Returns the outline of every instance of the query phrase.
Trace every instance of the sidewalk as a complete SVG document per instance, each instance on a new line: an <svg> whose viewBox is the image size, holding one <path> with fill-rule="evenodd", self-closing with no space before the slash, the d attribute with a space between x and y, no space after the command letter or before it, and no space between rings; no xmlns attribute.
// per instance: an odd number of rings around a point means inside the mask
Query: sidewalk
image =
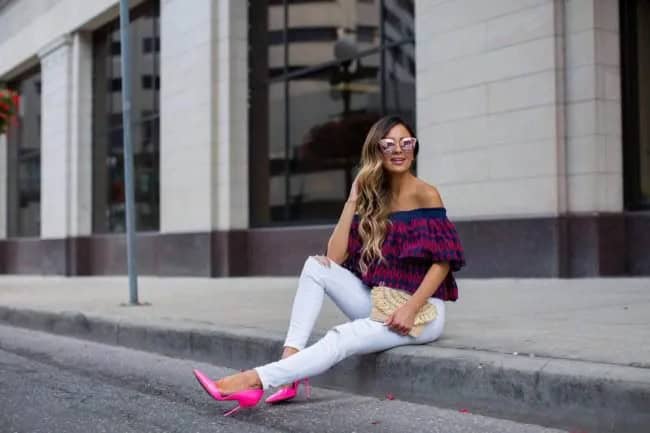
<svg viewBox="0 0 650 433"><path fill-rule="evenodd" d="M616 426L632 431L639 422L650 423L650 278L601 278L597 279L459 279L460 297L458 303L448 303L446 328L442 338L432 345L404 347L347 361L320 379L322 384L368 393L380 393L389 388L400 398L425 401L453 407L461 403L491 415L528 420L535 417L557 427L579 419L579 424L609 431ZM141 277L140 300L152 304L144 307L124 307L119 304L128 301L127 277L98 277L76 278L0 276L0 321L119 344L227 364L245 363L241 369L276 358L285 333L297 278L234 278L222 279ZM315 338L346 319L328 299L316 326ZM380 373L390 365L389 373Z"/></svg>

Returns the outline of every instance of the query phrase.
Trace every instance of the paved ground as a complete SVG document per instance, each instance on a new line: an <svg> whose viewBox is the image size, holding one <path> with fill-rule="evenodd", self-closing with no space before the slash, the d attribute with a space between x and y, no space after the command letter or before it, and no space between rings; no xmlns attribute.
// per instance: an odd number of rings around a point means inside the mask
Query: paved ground
<svg viewBox="0 0 650 433"><path fill-rule="evenodd" d="M595 279L459 279L460 297L458 303L448 303L448 320L444 336L435 344L441 347L473 349L482 351L580 360L650 368L650 278L599 278ZM261 329L270 333L284 334L296 284L297 278L236 278L222 279L145 277L140 279L140 300L150 302L152 306L137 308L123 307L119 304L128 300L128 285L125 277L98 277L76 278L2 276L0 280L0 305L4 306L52 311L80 311L89 315L127 319L131 322L189 328ZM328 300L317 324L317 333L346 320Z"/></svg>
<svg viewBox="0 0 650 433"><path fill-rule="evenodd" d="M474 432L525 433L560 432L541 427L400 401L358 396L319 388L314 389L312 399L307 401L301 396L292 403L276 406L262 405L229 418L223 418L220 413L230 405L210 401L191 376L191 368L198 367L215 377L232 373L229 369L132 350L14 328L0 325L0 431L9 433L162 432L359 432L424 432L465 433Z"/></svg>

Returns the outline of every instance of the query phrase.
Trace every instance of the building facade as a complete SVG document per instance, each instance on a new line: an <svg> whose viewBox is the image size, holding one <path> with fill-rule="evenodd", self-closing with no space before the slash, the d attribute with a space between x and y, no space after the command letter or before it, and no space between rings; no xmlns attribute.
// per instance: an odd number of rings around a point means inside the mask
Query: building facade
<svg viewBox="0 0 650 433"><path fill-rule="evenodd" d="M192 0L131 1L131 75L122 77L118 0L0 0L0 84L21 93L20 115L6 134L0 136L0 272L10 274L96 275L126 273L121 92L123 79L131 79L138 265L142 274L212 276L297 274L307 254L322 253L349 190L365 133L382 114L397 113L415 126L420 144L416 174L439 188L450 218L457 224L467 255L466 277L572 277L618 275L650 275L650 0Z"/></svg>

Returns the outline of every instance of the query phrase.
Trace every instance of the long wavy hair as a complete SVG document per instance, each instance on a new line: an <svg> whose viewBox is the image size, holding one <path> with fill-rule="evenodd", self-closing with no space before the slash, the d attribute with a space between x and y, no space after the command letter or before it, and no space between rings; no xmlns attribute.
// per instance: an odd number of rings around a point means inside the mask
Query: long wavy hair
<svg viewBox="0 0 650 433"><path fill-rule="evenodd" d="M407 129L411 136L415 136L413 130L404 120L397 116L387 116L378 120L370 129L366 137L362 150L357 182L358 193L357 210L360 218L358 230L362 242L362 246L359 267L362 273L366 273L371 263L384 260L381 249L390 222L388 218L390 211L390 187L388 174L383 167L383 155L378 146L379 140L385 137L394 126L401 125ZM414 151L414 158L418 154L418 144Z"/></svg>

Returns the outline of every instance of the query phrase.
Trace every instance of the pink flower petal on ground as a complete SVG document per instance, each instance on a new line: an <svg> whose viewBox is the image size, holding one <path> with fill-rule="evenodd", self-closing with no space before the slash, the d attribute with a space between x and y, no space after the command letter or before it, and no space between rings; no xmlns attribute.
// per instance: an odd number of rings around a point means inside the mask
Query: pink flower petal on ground
<svg viewBox="0 0 650 433"><path fill-rule="evenodd" d="M386 398L389 400L394 400L394 398L395 398L393 394L389 392L389 393L386 394Z"/></svg>
<svg viewBox="0 0 650 433"><path fill-rule="evenodd" d="M471 413L468 409L464 408L463 408L458 411L461 413Z"/></svg>

